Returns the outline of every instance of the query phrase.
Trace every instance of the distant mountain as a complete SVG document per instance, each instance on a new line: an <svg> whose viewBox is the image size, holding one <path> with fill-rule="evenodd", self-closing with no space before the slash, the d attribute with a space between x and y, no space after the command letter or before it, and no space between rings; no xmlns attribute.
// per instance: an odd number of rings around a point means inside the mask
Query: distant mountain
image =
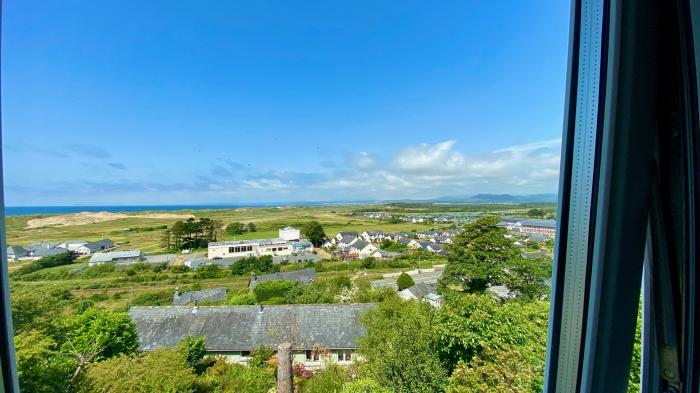
<svg viewBox="0 0 700 393"><path fill-rule="evenodd" d="M432 202L443 203L526 203L549 202L557 202L557 194L540 194L522 195L500 194L482 194L484 193L470 196L446 196L433 199Z"/></svg>

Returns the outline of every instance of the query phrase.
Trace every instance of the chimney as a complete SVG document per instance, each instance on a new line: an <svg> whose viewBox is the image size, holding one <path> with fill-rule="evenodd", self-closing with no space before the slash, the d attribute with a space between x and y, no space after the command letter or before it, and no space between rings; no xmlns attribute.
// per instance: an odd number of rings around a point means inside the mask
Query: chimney
<svg viewBox="0 0 700 393"><path fill-rule="evenodd" d="M277 393L293 393L293 380L291 354L291 344L287 342L279 345L277 351L278 364L277 365Z"/></svg>

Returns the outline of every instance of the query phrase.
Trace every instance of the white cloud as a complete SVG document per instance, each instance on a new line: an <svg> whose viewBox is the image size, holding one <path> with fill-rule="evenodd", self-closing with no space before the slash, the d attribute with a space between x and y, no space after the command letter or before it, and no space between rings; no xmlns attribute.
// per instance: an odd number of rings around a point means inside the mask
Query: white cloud
<svg viewBox="0 0 700 393"><path fill-rule="evenodd" d="M396 162L399 168L406 171L416 172L452 171L462 169L464 164L465 160L462 154L453 150L455 143L453 139L433 145L423 144L405 149L396 157Z"/></svg>

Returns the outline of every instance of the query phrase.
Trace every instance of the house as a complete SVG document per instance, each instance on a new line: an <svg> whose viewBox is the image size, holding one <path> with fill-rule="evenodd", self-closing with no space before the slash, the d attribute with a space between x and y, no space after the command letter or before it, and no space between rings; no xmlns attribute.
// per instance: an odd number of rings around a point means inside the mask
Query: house
<svg viewBox="0 0 700 393"><path fill-rule="evenodd" d="M544 234L540 234L530 233L531 234L527 234L527 239L530 241L537 243L543 242L551 238L549 236Z"/></svg>
<svg viewBox="0 0 700 393"><path fill-rule="evenodd" d="M556 230L556 220L532 219L527 219L520 222L521 227L520 232L526 235L532 234L545 235L549 237L554 237Z"/></svg>
<svg viewBox="0 0 700 393"><path fill-rule="evenodd" d="M435 292L435 286L426 284L417 284L398 292L399 297L405 300L422 300L428 293Z"/></svg>
<svg viewBox="0 0 700 393"><path fill-rule="evenodd" d="M337 247L341 248L345 248L348 247L354 242L361 239L359 237L345 236L338 240L336 236L334 239L336 242Z"/></svg>
<svg viewBox="0 0 700 393"><path fill-rule="evenodd" d="M288 255L293 252L287 241L280 238L274 238L272 239L260 239L233 241L211 242L208 245L208 259L215 259L233 257L264 256L262 255Z"/></svg>
<svg viewBox="0 0 700 393"><path fill-rule="evenodd" d="M262 346L276 348L281 343L288 342L292 344L293 364L300 363L309 368L319 368L325 360L340 365L351 365L357 345L357 339L367 333L360 321L360 316L377 306L373 304L311 304L301 305L239 306L199 307L172 306L164 307L131 307L129 313L136 326L139 339L139 350L150 351L164 347L175 347L182 339L192 336L206 336L205 348L209 355L219 355L231 363L246 363L250 352ZM320 355L317 351L318 347L325 349Z"/></svg>
<svg viewBox="0 0 700 393"><path fill-rule="evenodd" d="M186 305L193 302L195 305L207 302L211 302L222 301L226 299L226 288L213 288L197 291L193 291L181 293L176 289L173 299L173 305L180 306Z"/></svg>
<svg viewBox="0 0 700 393"><path fill-rule="evenodd" d="M380 249L371 243L367 242L363 240L355 240L349 247L349 253L354 254L362 258L369 256L376 251Z"/></svg>
<svg viewBox="0 0 700 393"><path fill-rule="evenodd" d="M138 262L145 260L143 253L139 250L123 250L125 251L120 251L98 252L93 254L88 263L89 266L99 265L104 263L127 264Z"/></svg>
<svg viewBox="0 0 700 393"><path fill-rule="evenodd" d="M380 230L367 230L362 233L361 236L365 241L372 243L376 243L381 241L385 238L384 231Z"/></svg>
<svg viewBox="0 0 700 393"><path fill-rule="evenodd" d="M275 280L289 280L304 284L308 284L314 281L317 276L315 270L312 268L307 268L305 269L283 272L261 275L257 275L253 274L249 280L248 287L252 289L260 282Z"/></svg>
<svg viewBox="0 0 700 393"><path fill-rule="evenodd" d="M30 250L27 249L21 246L9 246L7 249L7 255L8 261L15 261L28 257L30 254Z"/></svg>
<svg viewBox="0 0 700 393"><path fill-rule="evenodd" d="M91 254L93 253L110 249L114 247L114 242L109 239L104 239L93 242L89 242L79 246L75 250L76 253L84 255Z"/></svg>
<svg viewBox="0 0 700 393"><path fill-rule="evenodd" d="M76 252L79 247L89 243L88 241L84 240L68 240L61 242L58 246L59 248L63 248L68 250L69 251Z"/></svg>
<svg viewBox="0 0 700 393"><path fill-rule="evenodd" d="M369 256L376 258L383 259L395 257L399 255L401 255L401 253L397 252L390 252L379 249L378 249L373 252L371 252Z"/></svg>
<svg viewBox="0 0 700 393"><path fill-rule="evenodd" d="M428 246L435 243L425 240L418 240L417 242L420 247L419 248L427 251L428 250Z"/></svg>
<svg viewBox="0 0 700 393"><path fill-rule="evenodd" d="M451 237L443 236L436 236L432 237L433 242L438 243L448 244L452 244L453 243L453 239Z"/></svg>
<svg viewBox="0 0 700 393"><path fill-rule="evenodd" d="M354 231L348 231L344 232L338 232L334 238L337 243L347 237L354 239L355 238L359 237L358 233Z"/></svg>
<svg viewBox="0 0 700 393"><path fill-rule="evenodd" d="M30 251L30 257L25 259L39 259L45 257L62 254L70 252L68 250L60 248L54 247L56 248L38 248Z"/></svg>
<svg viewBox="0 0 700 393"><path fill-rule="evenodd" d="M431 243L426 246L426 250L435 253L440 253L446 251L443 244L435 243Z"/></svg>
<svg viewBox="0 0 700 393"><path fill-rule="evenodd" d="M421 243L418 240L414 239L410 239L410 241L406 244L408 248L415 249L422 249L423 247Z"/></svg>
<svg viewBox="0 0 700 393"><path fill-rule="evenodd" d="M289 242L295 241L299 241L301 237L300 236L300 230L292 227L291 226L287 226L287 227L279 229L278 234L280 239L282 239Z"/></svg>

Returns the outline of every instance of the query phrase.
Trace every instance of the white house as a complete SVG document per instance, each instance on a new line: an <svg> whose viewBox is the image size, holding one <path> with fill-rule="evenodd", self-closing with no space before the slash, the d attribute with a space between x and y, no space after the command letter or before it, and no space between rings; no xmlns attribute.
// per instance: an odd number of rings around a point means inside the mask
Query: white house
<svg viewBox="0 0 700 393"><path fill-rule="evenodd" d="M290 255L293 251L288 242L280 238L262 239L233 241L213 242L208 243L208 259L218 259L232 257L241 257L271 255Z"/></svg>
<svg viewBox="0 0 700 393"><path fill-rule="evenodd" d="M279 229L279 238L289 242L295 241L299 241L300 239L300 230L292 227L291 226L287 226L287 227Z"/></svg>
<svg viewBox="0 0 700 393"><path fill-rule="evenodd" d="M82 255L86 255L110 249L114 247L114 242L109 239L104 239L94 242L89 242L79 246L79 247L75 248L75 252Z"/></svg>
<svg viewBox="0 0 700 393"><path fill-rule="evenodd" d="M335 235L334 240L335 238L336 242L341 241L345 238L351 238L353 239L359 237L358 233L354 231L347 231L345 232L339 232Z"/></svg>
<svg viewBox="0 0 700 393"><path fill-rule="evenodd" d="M69 250L67 251L77 252L77 249L82 246L90 242L83 240L67 240L62 242L58 245L59 248L63 248Z"/></svg>
<svg viewBox="0 0 700 393"><path fill-rule="evenodd" d="M380 230L365 230L361 235L362 238L366 241L372 243L376 243L381 241L385 238L384 231Z"/></svg>
<svg viewBox="0 0 700 393"><path fill-rule="evenodd" d="M415 249L419 249L423 248L420 242L415 239L410 239L410 241L406 244L408 248Z"/></svg>

